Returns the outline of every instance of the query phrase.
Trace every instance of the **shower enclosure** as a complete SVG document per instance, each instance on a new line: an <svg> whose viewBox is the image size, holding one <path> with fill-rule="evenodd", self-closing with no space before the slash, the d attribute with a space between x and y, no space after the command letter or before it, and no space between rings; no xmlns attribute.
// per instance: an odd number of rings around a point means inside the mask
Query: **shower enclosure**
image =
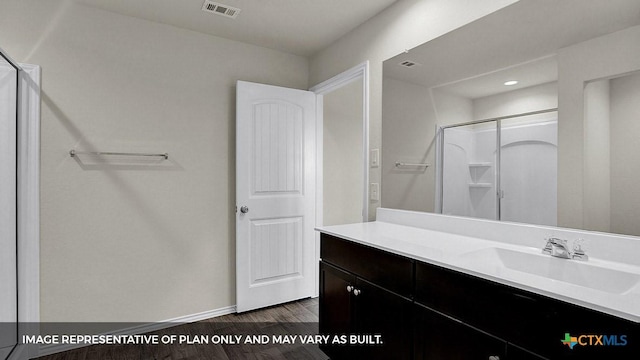
<svg viewBox="0 0 640 360"><path fill-rule="evenodd" d="M17 148L18 84L18 68L0 49L0 359L6 359L17 343L17 202Z"/></svg>
<svg viewBox="0 0 640 360"><path fill-rule="evenodd" d="M10 59L0 47L0 359L25 359L37 356L35 348L26 346L21 341L21 334L37 334L39 317L39 200L40 68L30 64L18 64Z"/></svg>
<svg viewBox="0 0 640 360"><path fill-rule="evenodd" d="M436 209L443 214L546 225L557 225L557 109L548 109L539 111L442 127L438 130L437 198Z"/></svg>

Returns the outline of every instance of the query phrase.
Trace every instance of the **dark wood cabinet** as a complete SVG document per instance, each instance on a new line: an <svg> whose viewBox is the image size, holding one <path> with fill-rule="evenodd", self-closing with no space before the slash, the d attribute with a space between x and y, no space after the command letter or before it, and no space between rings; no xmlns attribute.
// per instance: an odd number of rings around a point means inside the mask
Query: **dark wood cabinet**
<svg viewBox="0 0 640 360"><path fill-rule="evenodd" d="M358 296L355 296L355 333L365 335L379 335L383 344L377 345L366 344L354 347L362 359L412 359L413 302L409 299L400 296L363 279L357 278L355 287L358 291Z"/></svg>
<svg viewBox="0 0 640 360"><path fill-rule="evenodd" d="M321 238L320 291L320 332L327 334L381 335L385 344L358 346L337 345L321 347L333 359L483 359L510 360L615 359L636 359L640 354L640 324L594 310L435 265L421 262L343 239L323 234ZM565 336L581 338L583 343L591 341L590 345L577 345L571 348L563 343Z"/></svg>
<svg viewBox="0 0 640 360"><path fill-rule="evenodd" d="M414 309L416 318L415 335L415 359L432 360L463 360L472 359L495 360L506 359L507 343L503 340L479 330L427 307L417 304Z"/></svg>
<svg viewBox="0 0 640 360"><path fill-rule="evenodd" d="M332 236L323 234L321 238L321 259L325 262L346 270L390 291L406 297L411 297L414 285L413 283L414 261L408 258Z"/></svg>
<svg viewBox="0 0 640 360"><path fill-rule="evenodd" d="M340 239L323 236L322 247L323 260L320 264L320 314L320 334L337 335L347 335L348 344L328 344L320 347L331 359L413 359L412 339L413 327L412 299L394 292L390 288L410 296L413 286L413 261L392 254L350 243ZM393 276L399 272L407 277L401 280ZM343 254L351 254L350 259Z"/></svg>
<svg viewBox="0 0 640 360"><path fill-rule="evenodd" d="M507 344L507 359L512 360L550 360L532 352L518 347L511 344Z"/></svg>
<svg viewBox="0 0 640 360"><path fill-rule="evenodd" d="M593 310L530 292L440 267L435 265L418 262L416 266L416 302L462 321L467 324L505 340L510 344L511 351L506 352L508 359L587 359L609 358L624 359L637 358L638 344L629 343L624 346L575 346L572 350L561 342L566 333L572 336L583 334L603 336L607 335L622 336L638 339L638 324Z"/></svg>
<svg viewBox="0 0 640 360"><path fill-rule="evenodd" d="M320 263L320 274L319 331L321 334L336 335L346 335L352 333L353 323L355 318L352 291L347 291L347 288L355 286L355 276L351 274L325 263ZM334 344L332 345L322 345L321 348L325 353L333 359L340 359L348 357L351 347L345 344Z"/></svg>

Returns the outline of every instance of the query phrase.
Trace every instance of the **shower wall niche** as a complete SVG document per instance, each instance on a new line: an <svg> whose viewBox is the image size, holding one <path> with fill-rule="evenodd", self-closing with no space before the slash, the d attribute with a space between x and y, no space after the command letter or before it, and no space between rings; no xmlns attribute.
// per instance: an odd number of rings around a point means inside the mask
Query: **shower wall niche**
<svg viewBox="0 0 640 360"><path fill-rule="evenodd" d="M440 146L441 152L439 170L441 189L440 209L443 214L556 226L557 212L557 114L554 110L544 113L525 116L510 116L482 122L445 127L440 130Z"/></svg>
<svg viewBox="0 0 640 360"><path fill-rule="evenodd" d="M490 219L497 219L496 188L496 146L497 132L496 123L491 124L469 125L447 128L442 130L443 142L442 182L443 190L442 213L449 215L467 216Z"/></svg>

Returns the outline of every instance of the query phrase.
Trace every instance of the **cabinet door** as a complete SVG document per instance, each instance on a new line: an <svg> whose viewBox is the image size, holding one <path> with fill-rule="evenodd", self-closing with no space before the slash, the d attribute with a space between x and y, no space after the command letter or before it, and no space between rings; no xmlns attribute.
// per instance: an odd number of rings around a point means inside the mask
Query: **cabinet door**
<svg viewBox="0 0 640 360"><path fill-rule="evenodd" d="M537 355L529 351L522 349L511 344L507 344L507 356L508 360L548 360L547 358Z"/></svg>
<svg viewBox="0 0 640 360"><path fill-rule="evenodd" d="M480 331L465 324L420 305L416 304L415 309L416 320L415 333L415 359L436 360L467 360L471 359L490 360L506 359L506 342L500 339Z"/></svg>
<svg viewBox="0 0 640 360"><path fill-rule="evenodd" d="M412 359L413 305L412 301L362 279L357 278L353 295L356 304L355 308L356 312L355 317L356 324L355 333L361 336L360 340L369 340L370 344L365 344L354 347L359 359ZM371 344L376 339L363 337L363 335L380 335L381 345Z"/></svg>
<svg viewBox="0 0 640 360"><path fill-rule="evenodd" d="M355 286L355 276L349 273L327 264L321 261L320 266L319 312L319 332L330 336L348 334L352 333L353 315L352 291L347 288ZM333 359L345 359L349 357L348 353L351 348L347 345L322 345L321 348L325 353Z"/></svg>

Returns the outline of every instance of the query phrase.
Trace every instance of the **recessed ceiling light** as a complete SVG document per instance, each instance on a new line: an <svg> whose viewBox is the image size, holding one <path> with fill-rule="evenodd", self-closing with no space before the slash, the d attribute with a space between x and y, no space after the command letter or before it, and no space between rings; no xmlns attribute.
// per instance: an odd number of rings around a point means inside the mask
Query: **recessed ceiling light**
<svg viewBox="0 0 640 360"><path fill-rule="evenodd" d="M519 83L518 82L517 80L509 80L511 81L506 81L504 84L504 85L509 86L515 85Z"/></svg>

